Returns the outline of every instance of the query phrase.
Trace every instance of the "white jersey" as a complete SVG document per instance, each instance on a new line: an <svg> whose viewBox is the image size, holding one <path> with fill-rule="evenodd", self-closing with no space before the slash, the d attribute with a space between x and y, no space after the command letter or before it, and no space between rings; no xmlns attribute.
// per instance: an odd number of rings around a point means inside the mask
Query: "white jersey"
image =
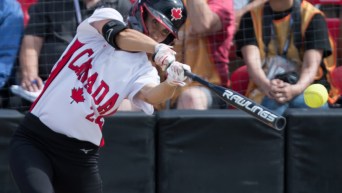
<svg viewBox="0 0 342 193"><path fill-rule="evenodd" d="M42 93L32 106L31 112L38 117L46 125L54 131L83 141L87 141L100 146L102 145L102 127L104 123L104 116L109 116L116 112L123 99L127 98L146 113L153 114L153 106L138 99L135 95L147 84L159 84L160 80L157 71L148 60L146 53L142 52L137 53L133 53L117 50L107 43L103 37L90 23L96 21L106 19L115 19L123 22L123 18L116 10L109 8L103 8L95 11L93 15L79 25L76 36L70 44L54 67L45 85Z"/></svg>

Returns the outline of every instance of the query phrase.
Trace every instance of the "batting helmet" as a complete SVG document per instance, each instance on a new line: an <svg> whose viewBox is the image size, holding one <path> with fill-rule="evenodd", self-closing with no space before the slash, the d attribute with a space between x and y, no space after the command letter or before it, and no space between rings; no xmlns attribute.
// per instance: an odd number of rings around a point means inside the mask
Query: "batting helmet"
<svg viewBox="0 0 342 193"><path fill-rule="evenodd" d="M129 14L128 21L129 24L132 28L145 33L148 34L148 30L146 29L145 20L146 17L148 12L167 29L172 33L162 42L168 44L172 42L174 38L178 38L178 31L185 22L187 17L187 12L184 4L182 0L137 0L133 5L131 10Z"/></svg>

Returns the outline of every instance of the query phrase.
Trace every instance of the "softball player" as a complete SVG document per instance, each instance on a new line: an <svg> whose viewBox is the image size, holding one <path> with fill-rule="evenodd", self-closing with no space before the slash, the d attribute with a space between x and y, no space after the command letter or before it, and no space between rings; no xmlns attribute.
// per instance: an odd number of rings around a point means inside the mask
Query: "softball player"
<svg viewBox="0 0 342 193"><path fill-rule="evenodd" d="M189 66L175 61L175 52L167 44L177 37L178 30L183 24L186 19L186 10L181 0L139 0L133 6L128 21L128 25L125 25L123 18L116 10L109 8L102 8L95 10L94 14L79 25L76 35L53 68L40 95L34 102L22 123L12 138L10 149L10 167L15 180L21 192L34 193L50 193L54 192L69 193L97 193L102 192L102 186L98 168L98 149L105 144L101 131L104 123L104 117L114 114L119 106L123 99L127 98L136 106L148 114L153 114L153 104L158 104L170 98L176 87L185 85L184 69L190 70ZM161 83L156 69L149 61L146 53L153 54L155 63L168 72L167 79Z"/></svg>

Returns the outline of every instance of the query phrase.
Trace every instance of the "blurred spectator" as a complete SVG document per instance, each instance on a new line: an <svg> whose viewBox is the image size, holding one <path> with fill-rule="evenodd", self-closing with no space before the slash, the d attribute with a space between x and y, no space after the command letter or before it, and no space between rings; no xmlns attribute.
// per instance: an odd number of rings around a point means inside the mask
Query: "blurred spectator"
<svg viewBox="0 0 342 193"><path fill-rule="evenodd" d="M245 90L245 85L248 84L248 79L244 79L248 74L245 70L244 64L242 59L236 55L236 47L235 40L234 38L234 42L231 48L229 54L230 64L229 64L231 88L232 89L239 92L240 94L244 94L246 89ZM267 2L269 0L234 0L235 22L235 34L239 28L239 25L241 21L242 16L249 11L263 3Z"/></svg>
<svg viewBox="0 0 342 193"><path fill-rule="evenodd" d="M29 11L30 19L25 31L25 32L20 53L20 63L22 75L22 79L21 86L28 91L38 91L43 87L43 82L48 76L53 66L74 36L76 32L77 25L85 18L91 15L95 8L105 4L119 10L126 17L131 6L130 0L106 0L102 1L98 0L73 0L56 0L52 1L46 0L39 0L37 3L30 7Z"/></svg>
<svg viewBox="0 0 342 193"><path fill-rule="evenodd" d="M177 61L190 65L193 72L213 83L228 87L228 65L229 61L228 56L233 37L234 29L234 17L233 2L229 0L183 0L186 4L188 12L188 18L186 24L179 30L179 39L175 41L174 48L177 53ZM212 93L206 88L194 82L192 82L189 87L179 89L175 96L179 96L171 101L172 107L179 109L198 109L219 108L222 102L216 95Z"/></svg>
<svg viewBox="0 0 342 193"><path fill-rule="evenodd" d="M17 55L19 49L24 27L23 14L19 3L15 0L0 0L0 35L1 39L0 44L0 83L1 107L7 107L9 102L9 91L7 88L8 81L13 72L15 63L16 63Z"/></svg>
<svg viewBox="0 0 342 193"><path fill-rule="evenodd" d="M20 52L21 86L13 85L11 88L12 92L19 95L26 100L22 104L22 110L26 110L33 100L37 97L43 86L43 83L47 78L53 66L74 36L78 25L81 21L90 16L97 7L104 6L108 6L117 9L126 18L131 7L130 0L56 0L52 1L48 0L39 0L29 8L29 14L30 18L25 30Z"/></svg>
<svg viewBox="0 0 342 193"><path fill-rule="evenodd" d="M239 28L240 21L243 15L259 5L268 1L269 0L234 0L235 19L236 28L234 29L238 30Z"/></svg>
<svg viewBox="0 0 342 193"><path fill-rule="evenodd" d="M332 74L332 78L331 76L332 81L336 87L339 91L340 95L338 98L338 99L333 105L333 107L338 108L342 108L342 7L340 4L339 11L339 22L338 31L336 39L337 49L337 67Z"/></svg>
<svg viewBox="0 0 342 193"><path fill-rule="evenodd" d="M20 3L24 17L24 26L26 26L29 20L29 15L28 10L31 5L37 2L37 0L18 0L19 4Z"/></svg>
<svg viewBox="0 0 342 193"><path fill-rule="evenodd" d="M234 0L233 2L234 10L240 10L247 5L250 1L251 0Z"/></svg>
<svg viewBox="0 0 342 193"><path fill-rule="evenodd" d="M251 79L247 93L248 97L279 113L283 113L288 107L295 108L308 108L305 103L303 97L303 92L311 83L320 83L327 87L330 91L329 102L336 100L335 94L328 80L328 74L334 68L336 64L332 58L332 54L331 39L328 34L327 26L322 12L306 1L294 0L269 0L269 2L261 5L244 15L241 21L240 28L236 35L236 41L238 49L238 54L242 54L244 61L248 68L249 75ZM326 103L325 107L329 107Z"/></svg>
<svg viewBox="0 0 342 193"><path fill-rule="evenodd" d="M340 6L339 19L340 21L339 26L337 42L337 50L338 54L337 55L338 61L337 65L340 66L342 66L342 5Z"/></svg>

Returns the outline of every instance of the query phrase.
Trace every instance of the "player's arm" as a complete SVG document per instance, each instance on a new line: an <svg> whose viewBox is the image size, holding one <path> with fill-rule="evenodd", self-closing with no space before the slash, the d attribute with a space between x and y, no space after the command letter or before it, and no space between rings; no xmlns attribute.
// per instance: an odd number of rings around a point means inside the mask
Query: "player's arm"
<svg viewBox="0 0 342 193"><path fill-rule="evenodd" d="M177 86L170 85L166 82L162 82L162 83L158 85L154 84L150 84L146 85L139 91L137 96L139 99L144 101L152 105L158 105L164 102L172 97L175 91L176 87Z"/></svg>
<svg viewBox="0 0 342 193"><path fill-rule="evenodd" d="M112 20L106 19L108 20L94 21L91 25L96 28L99 33L101 33L112 46L122 50L136 52L141 51L149 53L154 53L154 48L158 43L148 36L145 35L136 30L130 29L125 26L122 22L116 20ZM107 31L109 30L113 31L109 34Z"/></svg>
<svg viewBox="0 0 342 193"><path fill-rule="evenodd" d="M160 84L157 85L153 84L148 84L143 87L138 93L137 97L142 100L153 105L158 105L164 102L172 97L177 86L185 86L185 82L186 77L184 74L184 69L188 71L191 71L190 66L177 62L173 62L167 70L168 76L166 80Z"/></svg>
<svg viewBox="0 0 342 193"><path fill-rule="evenodd" d="M99 33L102 34L106 41L112 46L117 49L134 52L144 52L154 54L154 59L157 65L161 66L163 70L171 63L175 60L175 51L172 50L170 46L163 44L157 42L148 36L136 30L130 29L125 26L122 22L115 20L111 20L107 19L107 20L96 21L91 23L92 26L96 28Z"/></svg>

